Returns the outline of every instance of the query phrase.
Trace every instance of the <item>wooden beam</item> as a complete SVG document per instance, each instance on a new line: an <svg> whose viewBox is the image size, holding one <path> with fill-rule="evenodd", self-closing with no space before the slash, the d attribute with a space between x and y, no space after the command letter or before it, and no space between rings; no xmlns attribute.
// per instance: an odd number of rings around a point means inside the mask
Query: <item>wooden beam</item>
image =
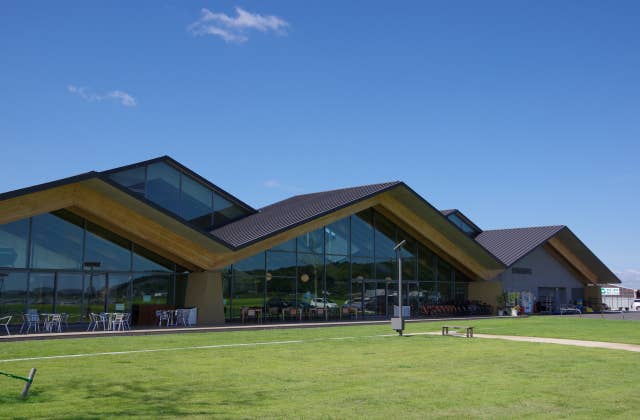
<svg viewBox="0 0 640 420"><path fill-rule="evenodd" d="M598 276L594 273L566 246L556 237L552 237L547 243L559 254L572 266L581 274L591 282L591 283L596 284L598 283Z"/></svg>
<svg viewBox="0 0 640 420"><path fill-rule="evenodd" d="M458 265L466 267L482 279L490 280L504 270L491 270L484 267L471 257L465 253L443 233L432 226L428 221L417 215L397 200L389 196L384 195L380 197L381 205L394 215L398 219L402 220L404 225L411 226L414 233L419 234L420 240L427 241L450 258L458 262Z"/></svg>
<svg viewBox="0 0 640 420"><path fill-rule="evenodd" d="M77 193L75 204L69 209L82 216L133 241L178 263L203 270L210 266L213 255L206 249L198 244L188 240L163 226L133 211L105 196L83 186L79 185L76 189Z"/></svg>
<svg viewBox="0 0 640 420"><path fill-rule="evenodd" d="M77 183L52 188L47 190L39 191L4 200L0 204L0 224L4 224L68 207L74 203L76 196Z"/></svg>

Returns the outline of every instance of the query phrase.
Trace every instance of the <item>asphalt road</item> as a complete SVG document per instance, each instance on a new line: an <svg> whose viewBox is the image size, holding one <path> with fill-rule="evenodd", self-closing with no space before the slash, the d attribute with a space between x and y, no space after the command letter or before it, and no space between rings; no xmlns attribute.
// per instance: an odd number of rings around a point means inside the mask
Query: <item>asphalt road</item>
<svg viewBox="0 0 640 420"><path fill-rule="evenodd" d="M640 321L640 311L630 311L628 312L615 313L593 314L583 314L582 317L587 318L602 318L614 320L631 320ZM581 316L579 315L562 315L565 316Z"/></svg>

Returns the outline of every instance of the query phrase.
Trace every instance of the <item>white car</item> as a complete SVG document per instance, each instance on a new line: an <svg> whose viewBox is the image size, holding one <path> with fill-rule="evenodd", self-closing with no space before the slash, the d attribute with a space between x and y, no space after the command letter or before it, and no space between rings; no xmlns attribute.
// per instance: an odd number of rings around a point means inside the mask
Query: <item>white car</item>
<svg viewBox="0 0 640 420"><path fill-rule="evenodd" d="M633 310L640 311L640 299L635 299L632 305L631 309Z"/></svg>
<svg viewBox="0 0 640 420"><path fill-rule="evenodd" d="M309 304L310 307L321 308L337 308L338 306L336 303L328 299L318 298L312 298Z"/></svg>

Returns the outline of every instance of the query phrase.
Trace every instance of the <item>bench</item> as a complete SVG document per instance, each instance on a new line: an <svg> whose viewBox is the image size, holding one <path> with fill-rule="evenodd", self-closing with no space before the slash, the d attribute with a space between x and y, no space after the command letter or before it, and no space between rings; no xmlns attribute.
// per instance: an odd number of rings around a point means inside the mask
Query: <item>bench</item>
<svg viewBox="0 0 640 420"><path fill-rule="evenodd" d="M466 332L466 337L468 338L472 338L473 336L473 326L442 326L442 336L449 335L449 329L458 331L459 330L465 330Z"/></svg>

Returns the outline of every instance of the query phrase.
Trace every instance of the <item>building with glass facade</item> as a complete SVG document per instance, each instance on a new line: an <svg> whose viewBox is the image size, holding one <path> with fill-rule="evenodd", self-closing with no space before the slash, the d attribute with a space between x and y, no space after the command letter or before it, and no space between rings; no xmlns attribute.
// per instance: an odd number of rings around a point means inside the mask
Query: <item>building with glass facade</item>
<svg viewBox="0 0 640 420"><path fill-rule="evenodd" d="M406 239L402 251L403 304L409 306L412 316L433 316L495 310L503 293L530 293L541 309L555 311L567 303L600 298L598 283L620 283L613 273L565 226L558 226L484 231L458 210L437 210L401 181L296 196L260 209L253 208L167 156L107 171L88 173L0 195L0 313L19 313L35 308L43 312L67 312L85 320L90 312L131 310L138 325L152 322L152 312L163 307L199 307L199 323L218 323L243 319L246 308L257 308L262 317L284 318L287 307L293 320L314 313L321 320L345 314L373 318L390 317L398 298L397 257L393 246Z"/></svg>

